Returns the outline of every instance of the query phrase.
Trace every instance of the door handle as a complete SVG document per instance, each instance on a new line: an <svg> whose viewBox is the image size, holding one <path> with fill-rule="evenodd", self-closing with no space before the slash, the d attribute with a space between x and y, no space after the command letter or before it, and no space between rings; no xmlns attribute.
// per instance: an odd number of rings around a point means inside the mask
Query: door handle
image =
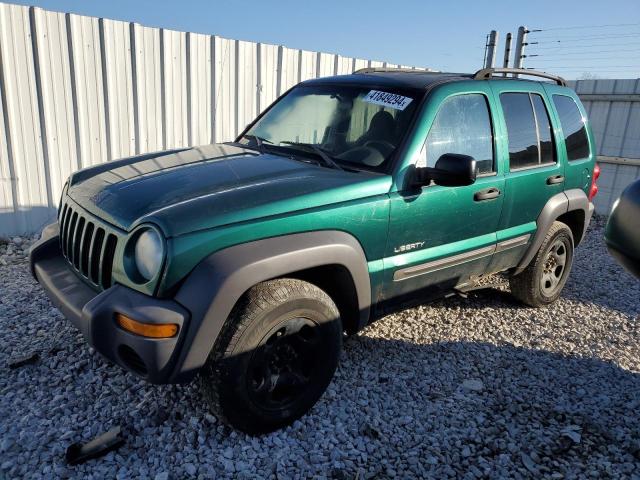
<svg viewBox="0 0 640 480"><path fill-rule="evenodd" d="M484 201L493 199L497 198L501 195L501 191L497 187L493 187L485 189L475 192L474 197L474 201Z"/></svg>
<svg viewBox="0 0 640 480"><path fill-rule="evenodd" d="M554 175L547 178L546 182L548 185L552 185L562 183L564 180L564 176L562 175Z"/></svg>

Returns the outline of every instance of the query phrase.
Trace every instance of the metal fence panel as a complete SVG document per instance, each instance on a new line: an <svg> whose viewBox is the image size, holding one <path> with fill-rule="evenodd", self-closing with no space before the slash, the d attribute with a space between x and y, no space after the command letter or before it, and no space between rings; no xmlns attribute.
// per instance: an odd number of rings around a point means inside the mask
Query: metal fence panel
<svg viewBox="0 0 640 480"><path fill-rule="evenodd" d="M0 83L0 224L8 231L19 231L17 224L16 226L17 216L14 211L15 177L13 170L12 160L10 156L11 151L7 142L7 136L8 132L5 121L6 112L3 100L5 96L2 92L4 89L4 85ZM0 50L0 70L2 66L2 53ZM0 26L2 24L0 17Z"/></svg>
<svg viewBox="0 0 640 480"><path fill-rule="evenodd" d="M299 54L297 50L285 47L281 47L282 52L281 55L282 59L281 68L281 87L278 94L281 94L293 86L298 83L299 73Z"/></svg>
<svg viewBox="0 0 640 480"><path fill-rule="evenodd" d="M168 30L162 30L163 50L164 57L162 61L164 85L161 97L165 105L164 114L166 129L166 148L177 148L187 146L189 142L188 133L187 98L187 33ZM145 30L154 30L145 27Z"/></svg>
<svg viewBox="0 0 640 480"><path fill-rule="evenodd" d="M300 81L311 79L317 77L317 52L314 52L302 50L300 52L300 70L301 74L300 77Z"/></svg>
<svg viewBox="0 0 640 480"><path fill-rule="evenodd" d="M258 94L259 94L257 110L261 111L268 107L277 97L278 79L278 53L279 47L275 45L259 44L259 72L260 80L258 88Z"/></svg>
<svg viewBox="0 0 640 480"><path fill-rule="evenodd" d="M190 112L189 127L190 132L189 145L199 145L209 143L211 139L211 129L212 119L211 115L212 95L211 52L211 43L208 35L188 33L188 67L189 81L187 95L189 101L188 105Z"/></svg>
<svg viewBox="0 0 640 480"><path fill-rule="evenodd" d="M70 32L72 40L72 59L74 66L77 106L77 116L80 150L80 157L82 168L102 163L108 160L107 151L104 82L102 72L102 50L100 46L99 21L95 18L74 15L70 15Z"/></svg>
<svg viewBox="0 0 640 480"><path fill-rule="evenodd" d="M384 62L222 38L214 36L146 27L133 23L51 12L37 8L0 3L0 235L34 232L53 217L64 181L72 171L113 159L156 150L230 140L285 90L305 79L348 73L361 68L399 66ZM589 80L574 83L591 117L603 171L596 208L605 214L623 187L640 174L640 136L640 80Z"/></svg>
<svg viewBox="0 0 640 480"><path fill-rule="evenodd" d="M342 75L350 73L353 71L353 59L348 57L344 57L337 54L336 59L337 63L336 72L337 75Z"/></svg>
<svg viewBox="0 0 640 480"><path fill-rule="evenodd" d="M157 29L146 28L136 24L130 24L133 53L132 58L134 80L134 115L136 126L136 153L140 153L168 148L166 139L167 131L165 120L166 116L163 106L162 84L163 74L161 48L161 32Z"/></svg>
<svg viewBox="0 0 640 480"><path fill-rule="evenodd" d="M14 209L16 216L14 226L21 230L34 230L42 219L42 210L53 205L50 181L42 142L43 138L38 101L41 97L37 86L29 9L20 6L0 4L0 50L3 62L2 67L3 103L6 107L5 135L8 135L15 180L13 183L15 200Z"/></svg>
<svg viewBox="0 0 640 480"><path fill-rule="evenodd" d="M321 77L330 76L335 74L335 55L326 53L318 53L318 57L317 76Z"/></svg>
<svg viewBox="0 0 640 480"><path fill-rule="evenodd" d="M40 105L46 131L43 140L45 146L46 160L49 166L51 197L54 202L60 198L62 186L71 172L78 169L75 130L75 120L72 95L68 43L65 15L60 13L49 14L40 10L34 10L32 18L33 34L36 44L38 76L40 84Z"/></svg>
<svg viewBox="0 0 640 480"><path fill-rule="evenodd" d="M594 201L597 213L608 214L613 204L627 185L640 177L640 79L620 79L618 80L581 80L570 83L580 97L587 111L594 134L601 171L601 176L598 182L599 192Z"/></svg>
<svg viewBox="0 0 640 480"><path fill-rule="evenodd" d="M214 89L215 95L215 115L214 119L215 123L215 143L232 139L236 132L236 120L237 116L236 105L236 41L217 37L215 37L215 85Z"/></svg>
<svg viewBox="0 0 640 480"><path fill-rule="evenodd" d="M104 53L104 66L107 124L109 134L108 153L109 158L122 158L136 154L136 134L134 108L133 72L131 62L131 38L129 26L125 23L106 19L101 22Z"/></svg>
<svg viewBox="0 0 640 480"><path fill-rule="evenodd" d="M241 131L257 116L257 87L258 83L257 68L257 43L242 41L237 41L237 97L236 101L237 105L237 120L235 134Z"/></svg>

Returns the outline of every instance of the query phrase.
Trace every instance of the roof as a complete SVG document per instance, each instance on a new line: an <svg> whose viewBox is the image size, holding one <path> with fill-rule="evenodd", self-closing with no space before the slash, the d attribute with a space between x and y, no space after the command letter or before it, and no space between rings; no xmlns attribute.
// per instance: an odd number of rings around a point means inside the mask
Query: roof
<svg viewBox="0 0 640 480"><path fill-rule="evenodd" d="M305 81L304 84L363 84L394 88L407 88L425 90L434 84L448 82L466 80L490 80L496 73L515 74L530 76L551 80L559 85L566 86L566 81L560 77L539 71L510 68L486 68L473 73L453 73L406 69L386 69L366 68L357 71L352 74L327 77ZM497 77L501 80L532 81L531 79L522 79L514 76L510 77Z"/></svg>
<svg viewBox="0 0 640 480"><path fill-rule="evenodd" d="M397 70L393 71L376 71L356 72L352 74L335 76L309 80L302 82L306 85L313 84L355 84L359 85L366 84L374 84L381 87L400 88L407 88L424 90L433 84L445 81L468 80L472 78L472 74L466 74L404 70Z"/></svg>

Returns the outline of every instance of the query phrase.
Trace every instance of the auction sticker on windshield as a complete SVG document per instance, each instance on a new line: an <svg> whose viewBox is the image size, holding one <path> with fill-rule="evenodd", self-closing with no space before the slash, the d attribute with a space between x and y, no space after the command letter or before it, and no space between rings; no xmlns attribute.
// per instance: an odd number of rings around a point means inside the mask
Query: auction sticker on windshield
<svg viewBox="0 0 640 480"><path fill-rule="evenodd" d="M399 110L403 110L410 104L413 99L411 98L396 94L376 90L372 90L362 99L366 102Z"/></svg>

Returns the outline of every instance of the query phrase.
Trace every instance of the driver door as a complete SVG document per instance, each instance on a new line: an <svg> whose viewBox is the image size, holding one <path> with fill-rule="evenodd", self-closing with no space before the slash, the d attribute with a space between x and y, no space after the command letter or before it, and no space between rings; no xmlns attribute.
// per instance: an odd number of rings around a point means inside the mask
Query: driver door
<svg viewBox="0 0 640 480"><path fill-rule="evenodd" d="M446 187L433 184L391 193L390 226L386 253L384 262L385 282L382 305L391 310L399 305L415 303L416 298L425 299L467 282L469 278L486 272L496 247L497 232L503 204L504 175L497 161L497 145L494 132L495 121L490 107L492 95L486 82L474 82L472 91L460 92L459 84L444 85L433 93L423 115L425 140L415 165L433 167L441 154L452 153L469 155L476 159L478 167L477 181L472 185L460 187Z"/></svg>

